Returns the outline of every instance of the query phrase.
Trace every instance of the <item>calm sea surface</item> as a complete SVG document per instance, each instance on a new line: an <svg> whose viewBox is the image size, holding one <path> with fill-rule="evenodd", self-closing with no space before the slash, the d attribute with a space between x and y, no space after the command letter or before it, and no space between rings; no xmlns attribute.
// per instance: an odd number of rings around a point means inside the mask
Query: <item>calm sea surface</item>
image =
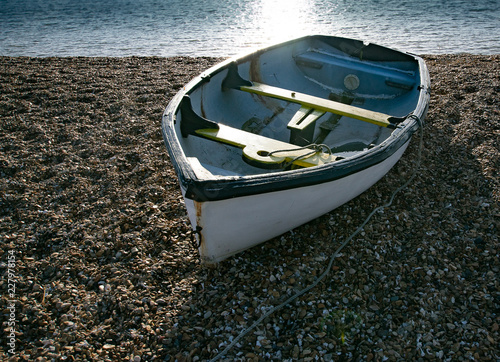
<svg viewBox="0 0 500 362"><path fill-rule="evenodd" d="M460 53L491 54L500 53L500 0L232 0L0 0L0 55L19 56L172 56L177 55L200 56L231 56L280 41L308 34L323 34L350 37L420 54Z"/></svg>

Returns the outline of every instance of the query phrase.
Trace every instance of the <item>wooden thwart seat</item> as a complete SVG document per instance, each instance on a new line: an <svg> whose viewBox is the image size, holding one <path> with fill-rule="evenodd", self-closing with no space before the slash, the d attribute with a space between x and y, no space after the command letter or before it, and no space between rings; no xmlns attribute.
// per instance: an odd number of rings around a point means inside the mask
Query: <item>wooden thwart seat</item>
<svg viewBox="0 0 500 362"><path fill-rule="evenodd" d="M184 137L191 135L195 135L240 148L243 150L243 155L249 163L265 168L275 168L280 167L284 164L292 163L298 166L307 167L316 166L335 161L338 157L325 152L317 151L312 148L301 148L296 145L280 141L245 131L208 120L196 114L192 109L189 97L186 96L181 105L181 113L182 117L181 126L181 131Z"/></svg>
<svg viewBox="0 0 500 362"><path fill-rule="evenodd" d="M245 158L253 164L263 167L269 167L278 166L288 163L292 163L299 166L306 167L316 166L335 161L337 157L328 153L320 152L315 152L310 148L299 148L295 145L265 137L224 125L220 124L218 129L201 129L196 131L197 135L223 143L241 148Z"/></svg>
<svg viewBox="0 0 500 362"><path fill-rule="evenodd" d="M255 82L251 82L242 78L238 73L237 65L233 63L228 69L228 73L222 84L222 89L235 89L259 95L271 97L286 101L300 104L303 108L313 109L317 111L329 112L371 123L384 127L391 128L396 128L396 124L406 119L403 117L395 117L381 113L372 111L342 103L281 88Z"/></svg>

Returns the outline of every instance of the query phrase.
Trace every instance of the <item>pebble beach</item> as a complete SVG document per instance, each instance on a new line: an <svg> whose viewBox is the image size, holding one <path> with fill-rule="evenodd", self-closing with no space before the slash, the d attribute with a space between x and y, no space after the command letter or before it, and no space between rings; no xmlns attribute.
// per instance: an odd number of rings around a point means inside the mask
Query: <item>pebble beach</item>
<svg viewBox="0 0 500 362"><path fill-rule="evenodd" d="M184 84L222 58L154 57L96 58L82 57L52 58L0 57L0 308L2 312L0 359L15 361L208 361L216 357L228 361L400 361L405 360L500 361L500 55L424 55L431 75L431 101L423 132L422 149L418 132L401 160L382 180L354 200L309 223L222 262L213 269L200 264L178 183L161 134L161 116L168 102ZM312 289L270 315L239 339L239 335L271 309L311 284L325 271L331 256L376 207L386 204L395 190L417 172L411 184L395 196L393 204L376 213L334 260L330 273ZM218 355L236 338L236 344L222 356Z"/></svg>

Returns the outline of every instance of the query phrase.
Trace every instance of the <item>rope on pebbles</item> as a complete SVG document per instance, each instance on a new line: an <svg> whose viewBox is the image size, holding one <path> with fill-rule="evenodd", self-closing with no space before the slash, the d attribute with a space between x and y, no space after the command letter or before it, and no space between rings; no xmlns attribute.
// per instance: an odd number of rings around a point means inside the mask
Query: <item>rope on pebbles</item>
<svg viewBox="0 0 500 362"><path fill-rule="evenodd" d="M221 358L237 344L239 340L243 338L247 334L258 326L262 321L275 312L286 306L318 285L320 281L326 277L332 268L334 261L342 250L356 235L362 231L364 227L375 213L379 212L386 208L391 206L396 195L410 184L416 176L420 167L423 144L423 124L420 118L415 115L410 115L409 118L414 118L418 123L420 131L420 138L416 166L410 178L401 186L394 191L387 203L374 209L360 226L345 240L331 256L327 267L325 270L313 283L299 291L279 305L272 308L265 313L249 327L241 332L226 348L209 362L215 362Z"/></svg>

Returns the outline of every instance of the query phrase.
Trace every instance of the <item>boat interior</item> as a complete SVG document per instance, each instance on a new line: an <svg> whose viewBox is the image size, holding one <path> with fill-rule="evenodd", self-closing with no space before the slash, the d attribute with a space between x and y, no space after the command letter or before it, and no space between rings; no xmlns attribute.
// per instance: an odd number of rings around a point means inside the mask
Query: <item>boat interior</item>
<svg viewBox="0 0 500 362"><path fill-rule="evenodd" d="M175 129L183 151L199 177L240 177L275 172L285 172L301 167L311 167L333 162L348 162L349 159L380 145L399 127L403 127L405 117L415 109L419 98L419 64L412 56L374 45L340 38L334 41L321 37L312 37L266 49L208 71L192 84L187 86L187 93L177 111Z"/></svg>

